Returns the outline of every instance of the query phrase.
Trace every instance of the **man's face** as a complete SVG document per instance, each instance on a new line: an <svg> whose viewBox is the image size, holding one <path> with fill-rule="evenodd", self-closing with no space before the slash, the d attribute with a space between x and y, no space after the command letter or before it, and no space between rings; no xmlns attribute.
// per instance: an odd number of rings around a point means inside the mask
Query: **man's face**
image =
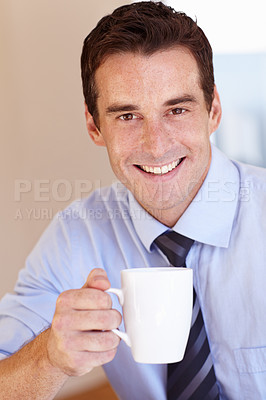
<svg viewBox="0 0 266 400"><path fill-rule="evenodd" d="M208 112L203 92L199 84L199 74L196 61L187 49L179 47L154 53L150 56L132 53L110 55L96 72L96 83L99 96L97 104L99 115L99 131L95 126L91 117L87 111L87 124L89 132L96 144L106 146L112 168L117 177L133 194L139 203L156 218L170 226L174 225L196 194L208 171L211 157L209 135L218 128L221 112L219 98L216 89L211 113Z"/></svg>

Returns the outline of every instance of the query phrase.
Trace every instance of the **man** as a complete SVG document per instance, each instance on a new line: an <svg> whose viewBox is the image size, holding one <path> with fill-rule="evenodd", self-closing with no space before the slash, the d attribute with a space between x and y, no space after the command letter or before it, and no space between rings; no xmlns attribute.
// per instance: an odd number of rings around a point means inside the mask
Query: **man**
<svg viewBox="0 0 266 400"><path fill-rule="evenodd" d="M266 273L265 264L266 252L263 240L266 231L265 206L266 194L265 171L228 160L220 151L210 145L210 135L218 128L221 116L220 99L214 83L211 48L202 30L184 14L175 12L161 3L143 2L122 7L102 19L85 40L82 56L82 74L88 132L97 145L106 146L112 168L121 183L95 193L86 200L76 202L56 217L28 259L26 268L21 271L14 295L6 295L0 305L0 350L3 359L0 363L1 392L4 399L52 399L69 376L83 375L99 364L103 366L112 385L121 399L166 399L167 366L139 364L133 361L129 348L111 331L121 324L121 310L115 299L112 307L110 296L104 291L111 286L119 287L120 269L169 265L167 259L154 243L157 237L170 229L195 241L186 259L186 265L194 269L194 286L203 316L220 399L266 399L266 336L265 297ZM185 398L218 398L198 395L196 391L202 382L198 382L195 391ZM241 191L241 183L249 183L249 193Z"/></svg>

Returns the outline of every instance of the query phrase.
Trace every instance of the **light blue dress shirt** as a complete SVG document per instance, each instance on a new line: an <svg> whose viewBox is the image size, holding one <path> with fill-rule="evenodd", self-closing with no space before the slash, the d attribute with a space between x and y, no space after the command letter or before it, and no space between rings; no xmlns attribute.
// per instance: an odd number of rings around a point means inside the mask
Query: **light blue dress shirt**
<svg viewBox="0 0 266 400"><path fill-rule="evenodd" d="M210 170L198 194L173 229L195 240L187 259L187 266L194 269L194 285L200 302L208 336L216 375L220 386L221 399L250 400L266 399L266 179L266 171L231 161L213 146ZM167 228L144 211L122 184L118 183L108 188L96 191L88 199L75 202L64 211L59 213L45 232L26 262L26 267L20 273L14 294L7 294L0 303L0 353L3 358L17 350L23 343L36 335L50 324L53 317L57 297L63 290L82 287L90 271L95 267L102 267L107 271L112 287L120 287L120 270L128 268L163 266L168 265L167 258L153 245L153 240ZM134 362L128 347L121 341L115 359L103 367L119 398L127 400L166 400L166 365L149 365ZM113 303L114 307L122 311L115 297Z"/></svg>

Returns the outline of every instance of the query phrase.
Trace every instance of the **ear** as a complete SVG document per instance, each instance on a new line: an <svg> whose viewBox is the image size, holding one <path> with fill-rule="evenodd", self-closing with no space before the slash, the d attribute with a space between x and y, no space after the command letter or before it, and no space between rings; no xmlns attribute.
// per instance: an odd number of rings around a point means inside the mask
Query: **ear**
<svg viewBox="0 0 266 400"><path fill-rule="evenodd" d="M210 135L215 131L218 129L221 120L222 112L220 98L218 93L216 85L214 87L214 96L212 104L212 107L209 116L209 135Z"/></svg>
<svg viewBox="0 0 266 400"><path fill-rule="evenodd" d="M91 114L89 112L86 103L85 104L85 112L86 124L88 132L90 136L96 145L101 146L105 146L105 142L101 133L97 127L96 126L93 118Z"/></svg>

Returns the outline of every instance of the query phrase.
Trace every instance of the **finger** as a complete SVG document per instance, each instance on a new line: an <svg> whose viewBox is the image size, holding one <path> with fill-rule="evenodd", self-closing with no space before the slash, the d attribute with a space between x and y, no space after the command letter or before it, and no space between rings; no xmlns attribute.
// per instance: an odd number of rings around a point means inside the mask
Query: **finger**
<svg viewBox="0 0 266 400"><path fill-rule="evenodd" d="M82 351L99 352L103 352L115 349L117 348L120 342L120 338L111 331L104 331L106 332L98 331L91 331L89 332L81 332L77 335L73 335L73 337L70 342L69 349L71 351Z"/></svg>
<svg viewBox="0 0 266 400"><path fill-rule="evenodd" d="M103 352L85 352L91 360L91 365L92 363L93 367L100 366L109 362L112 361L115 356L117 349L117 348Z"/></svg>
<svg viewBox="0 0 266 400"><path fill-rule="evenodd" d="M108 289L111 286L106 273L104 270L99 268L94 268L90 273L85 284L84 284L83 288L94 288L99 289L104 291Z"/></svg>
<svg viewBox="0 0 266 400"><path fill-rule="evenodd" d="M93 368L107 363L113 360L115 356L117 348L103 352L92 352L86 351L78 352L72 352L71 357L68 362L68 364L64 367L63 371L69 375L78 376L83 375L88 372Z"/></svg>
<svg viewBox="0 0 266 400"><path fill-rule="evenodd" d="M106 331L114 329L118 327L121 323L122 318L120 313L114 309L109 310L102 310L78 311L72 311L67 314L63 313L62 314L58 313L55 317L53 321L53 329L63 332L70 331L81 331L102 330Z"/></svg>
<svg viewBox="0 0 266 400"><path fill-rule="evenodd" d="M90 310L111 309L112 305L112 301L110 295L101 290L96 289L92 288L83 288L79 289L74 289L63 292L58 296L56 307L57 305L57 310L62 310L60 311L67 310Z"/></svg>

